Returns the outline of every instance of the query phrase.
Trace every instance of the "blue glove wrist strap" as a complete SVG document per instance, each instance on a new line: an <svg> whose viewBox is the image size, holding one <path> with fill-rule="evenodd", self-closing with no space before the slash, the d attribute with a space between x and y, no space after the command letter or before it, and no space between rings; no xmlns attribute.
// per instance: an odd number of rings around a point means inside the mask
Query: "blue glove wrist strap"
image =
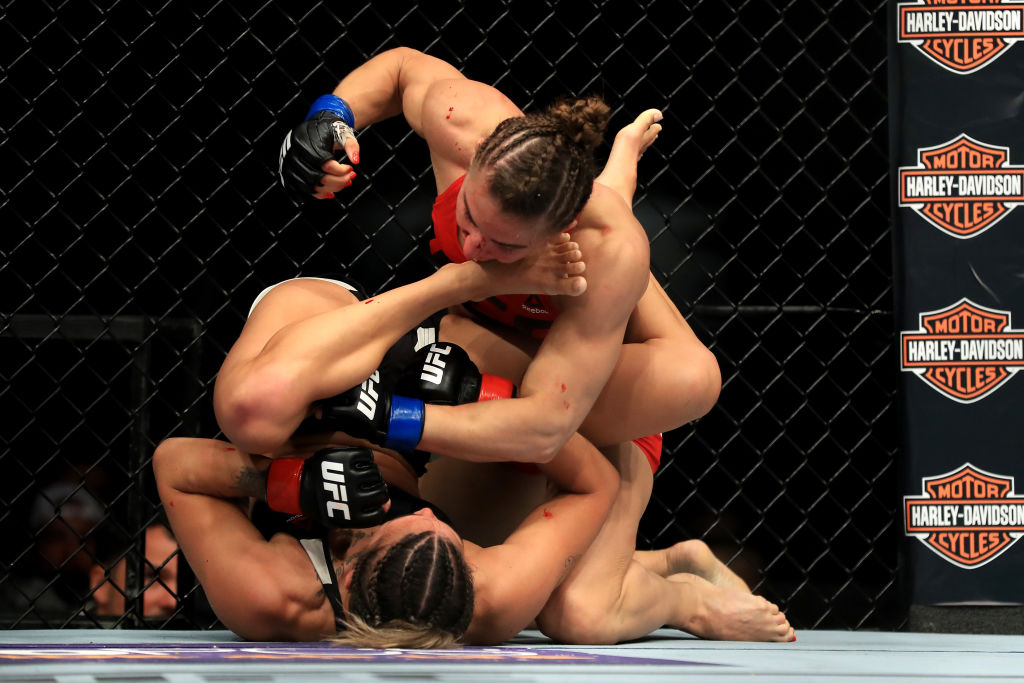
<svg viewBox="0 0 1024 683"><path fill-rule="evenodd" d="M424 417L424 404L422 400L393 395L391 402L391 410L387 436L384 445L389 448L399 451L409 451L415 449L422 437Z"/></svg>
<svg viewBox="0 0 1024 683"><path fill-rule="evenodd" d="M330 111L338 115L351 128L355 128L354 116L349 106L343 99L332 94L327 94L320 97L313 103L305 119L309 120L316 114L321 111Z"/></svg>

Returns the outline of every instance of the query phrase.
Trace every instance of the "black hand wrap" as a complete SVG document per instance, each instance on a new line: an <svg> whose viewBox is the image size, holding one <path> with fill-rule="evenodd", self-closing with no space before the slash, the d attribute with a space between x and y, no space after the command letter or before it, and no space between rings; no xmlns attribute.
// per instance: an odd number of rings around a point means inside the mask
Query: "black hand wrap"
<svg viewBox="0 0 1024 683"><path fill-rule="evenodd" d="M283 187L298 199L316 193L324 173L322 167L323 163L335 157L335 150L344 151L345 138L354 137L355 118L352 110L344 100L332 94L327 94L317 99L310 108L305 121L294 128L284 139L279 154L279 177Z"/></svg>
<svg viewBox="0 0 1024 683"><path fill-rule="evenodd" d="M295 196L300 197L314 194L324 175L322 167L323 163L335 157L335 145L341 145L345 136L351 134L351 128L336 114L330 111L320 111L311 119L298 124L286 137L281 147L279 159L279 176L283 187Z"/></svg>
<svg viewBox="0 0 1024 683"><path fill-rule="evenodd" d="M268 472L267 501L270 509L293 514L303 514L327 526L350 528L363 528L382 524L385 520L384 504L390 499L379 468L375 464L372 451L367 448L326 448L318 451L308 459L292 458L278 458L273 461Z"/></svg>

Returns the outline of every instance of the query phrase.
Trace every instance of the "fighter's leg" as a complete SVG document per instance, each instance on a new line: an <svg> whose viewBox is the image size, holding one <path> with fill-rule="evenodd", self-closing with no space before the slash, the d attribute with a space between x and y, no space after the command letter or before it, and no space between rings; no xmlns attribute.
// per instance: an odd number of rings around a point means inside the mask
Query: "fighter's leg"
<svg viewBox="0 0 1024 683"><path fill-rule="evenodd" d="M665 549L646 551L635 551L632 558L649 571L663 577L684 573L694 574L718 586L743 592L750 593L750 589L746 582L715 555L704 541L696 539L679 542Z"/></svg>
<svg viewBox="0 0 1024 683"><path fill-rule="evenodd" d="M631 317L619 364L581 431L597 445L606 445L675 428L705 414L717 401L721 379L716 359L697 337L652 274L648 289ZM637 184L637 163L644 152L655 141L661 129L662 113L654 108L642 113L631 123L617 133L606 166L596 180L614 189L630 207ZM627 419L630 429L619 429L623 421L612 419L620 414L624 396L629 398L633 409Z"/></svg>
<svg viewBox="0 0 1024 683"><path fill-rule="evenodd" d="M705 638L760 641L793 641L793 630L778 608L760 596L719 586L694 574L677 574L667 577L660 576L633 559L637 527L651 491L653 477L648 462L638 448L631 444L605 451L621 473L619 495L598 537L563 584L554 592L538 619L541 630L557 640L576 643L614 643L642 636L666 624Z"/></svg>
<svg viewBox="0 0 1024 683"><path fill-rule="evenodd" d="M598 446L618 443L650 434L672 430L704 415L715 405L721 388L721 376L716 357L697 337L652 274L648 288L631 316L626 333L626 340L612 374L579 431Z"/></svg>
<svg viewBox="0 0 1024 683"><path fill-rule="evenodd" d="M637 183L637 164L640 158L657 137L661 130L662 113L656 109L650 109L643 112L631 123L620 130L616 135L605 166L595 181L613 189L631 206Z"/></svg>
<svg viewBox="0 0 1024 683"><path fill-rule="evenodd" d="M603 450L620 473L620 485L618 495L598 536L568 577L552 595L538 619L540 629L553 638L569 642L588 642L611 643L648 633L669 621L671 612L665 590L673 587L657 585L653 580L656 576L633 561L638 524L648 502L653 486L653 474L647 461L638 448L631 443Z"/></svg>
<svg viewBox="0 0 1024 683"><path fill-rule="evenodd" d="M614 370L579 431L598 447L610 446L652 434L671 430L706 414L717 400L721 384L721 377L716 358L699 340L657 282L651 277L650 285L631 317L627 330L627 342L623 346ZM494 373L518 382L537 347L537 342L511 331L485 328L465 318L449 315L452 334L463 335L464 342L452 339L468 350L478 366L492 359L503 367Z"/></svg>

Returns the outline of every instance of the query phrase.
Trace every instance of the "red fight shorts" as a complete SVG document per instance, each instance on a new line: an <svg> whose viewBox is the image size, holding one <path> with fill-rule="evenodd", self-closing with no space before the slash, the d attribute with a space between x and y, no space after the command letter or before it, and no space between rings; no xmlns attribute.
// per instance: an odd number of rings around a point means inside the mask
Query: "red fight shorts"
<svg viewBox="0 0 1024 683"><path fill-rule="evenodd" d="M663 443L663 434L660 433L632 440L643 453L647 459L652 469L652 473L656 473L660 465ZM539 474L540 472L536 465L532 463L515 462L512 461L505 463L514 469L527 474Z"/></svg>
<svg viewBox="0 0 1024 683"><path fill-rule="evenodd" d="M633 440L633 443L637 445L647 458L653 473L656 473L660 465L663 445L663 433L658 433Z"/></svg>

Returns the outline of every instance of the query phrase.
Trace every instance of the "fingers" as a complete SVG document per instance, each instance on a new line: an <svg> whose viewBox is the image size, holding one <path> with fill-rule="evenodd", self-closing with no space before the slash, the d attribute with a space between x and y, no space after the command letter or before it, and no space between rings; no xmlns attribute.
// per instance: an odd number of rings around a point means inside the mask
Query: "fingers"
<svg viewBox="0 0 1024 683"><path fill-rule="evenodd" d="M344 142L344 148L347 158L355 164L359 164L359 144L355 137L347 137Z"/></svg>
<svg viewBox="0 0 1024 683"><path fill-rule="evenodd" d="M347 164L343 164L334 159L329 159L320 166L326 175L343 176L354 172L353 167Z"/></svg>
<svg viewBox="0 0 1024 683"><path fill-rule="evenodd" d="M325 173L316 189L314 196L319 199L332 198L335 193L351 185L357 175L352 166L340 163L336 160L331 159L322 163L321 168Z"/></svg>

